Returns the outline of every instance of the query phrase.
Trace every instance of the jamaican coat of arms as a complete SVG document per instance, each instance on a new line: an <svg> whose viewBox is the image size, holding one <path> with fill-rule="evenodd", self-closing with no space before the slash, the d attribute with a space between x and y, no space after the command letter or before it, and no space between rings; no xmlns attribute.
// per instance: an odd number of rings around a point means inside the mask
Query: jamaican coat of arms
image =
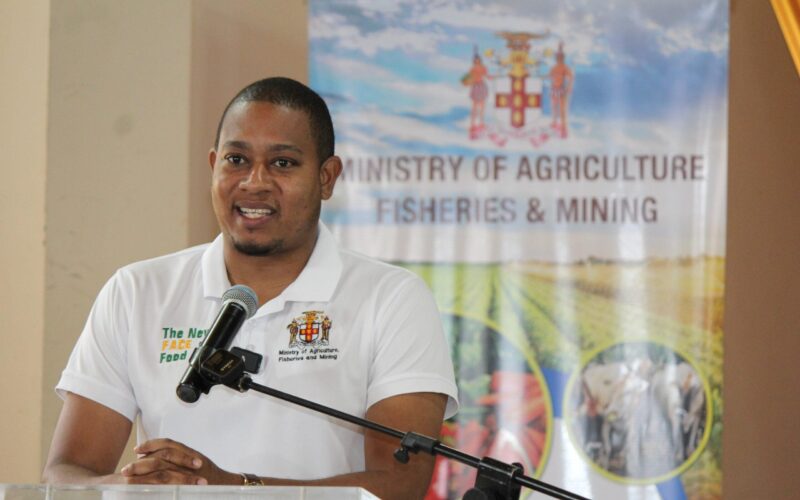
<svg viewBox="0 0 800 500"><path fill-rule="evenodd" d="M332 323L331 319L321 311L305 311L299 316L293 319L287 327L289 334L289 347L310 346L321 346L328 345Z"/></svg>

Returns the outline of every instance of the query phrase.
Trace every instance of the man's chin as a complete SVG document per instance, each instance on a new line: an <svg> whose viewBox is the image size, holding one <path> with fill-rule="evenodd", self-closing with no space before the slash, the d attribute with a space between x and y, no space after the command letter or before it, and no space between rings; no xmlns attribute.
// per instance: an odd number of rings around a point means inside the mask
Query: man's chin
<svg viewBox="0 0 800 500"><path fill-rule="evenodd" d="M279 240L267 243L245 242L233 241L234 248L239 252L245 255L252 256L268 256L279 252L283 247L283 240Z"/></svg>

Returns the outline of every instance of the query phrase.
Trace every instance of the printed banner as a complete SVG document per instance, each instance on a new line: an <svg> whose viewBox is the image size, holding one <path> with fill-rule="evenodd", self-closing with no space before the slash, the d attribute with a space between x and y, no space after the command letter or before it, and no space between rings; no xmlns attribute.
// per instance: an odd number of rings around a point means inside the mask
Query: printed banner
<svg viewBox="0 0 800 500"><path fill-rule="evenodd" d="M591 498L721 498L722 361L727 115L728 5L727 0L586 2L580 1L385 1L332 0L310 2L311 86L323 94L333 113L344 170L335 195L322 216L345 246L411 269L426 280L437 299L451 346L460 392L461 412L442 426L442 441L467 453L521 463L528 475ZM427 498L459 498L475 482L475 470L439 457Z"/></svg>

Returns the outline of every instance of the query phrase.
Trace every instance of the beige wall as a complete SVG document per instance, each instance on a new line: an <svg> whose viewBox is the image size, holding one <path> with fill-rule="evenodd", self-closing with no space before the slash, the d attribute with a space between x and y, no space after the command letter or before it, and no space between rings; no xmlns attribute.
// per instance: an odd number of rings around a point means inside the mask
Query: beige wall
<svg viewBox="0 0 800 500"><path fill-rule="evenodd" d="M60 404L51 391L98 289L116 266L209 239L216 229L208 204L206 156L220 112L233 91L262 76L281 74L307 79L306 2L239 0L218 3L213 0L130 1L126 0L69 0L47 1L3 0L0 4L0 48L17 48L0 52L0 147L5 161L0 193L0 225L3 289L0 304L6 339L0 352L0 386L6 409L0 416L0 481L36 481ZM800 378L796 360L800 351L800 295L793 286L800 281L800 138L800 82L767 1L733 0L731 20L730 143L725 378L724 483L726 499L789 498L800 489L795 456L800 450L800 434L793 428L800 419Z"/></svg>
<svg viewBox="0 0 800 500"><path fill-rule="evenodd" d="M46 222L47 228L45 313L42 394L43 429L40 447L45 458L61 404L52 392L99 288L121 264L180 249L188 243L189 104L191 41L190 0L141 0L134 2L118 0L60 0L51 2L48 159L46 186Z"/></svg>
<svg viewBox="0 0 800 500"><path fill-rule="evenodd" d="M0 184L0 272L0 397L4 406L0 415L0 458L0 473L0 482L34 479L41 460L39 443L42 431L41 384L44 319L45 261L45 200L47 108L49 5L45 2L29 2L25 0L0 1L0 155L3 175Z"/></svg>
<svg viewBox="0 0 800 500"><path fill-rule="evenodd" d="M306 4L276 0L169 0L35 0L1 0L0 5L0 147L4 162L0 196L2 280L0 303L5 339L0 350L0 385L4 409L0 414L0 482L37 482L62 403L52 392L98 291L115 269L129 262L169 252L210 239L217 231L208 203L209 168L206 160L218 116L233 92L262 76L282 74L306 80L307 64Z"/></svg>
<svg viewBox="0 0 800 500"><path fill-rule="evenodd" d="M731 30L729 162L729 193L726 304L725 324L723 466L725 498L734 499L796 499L800 493L800 429L800 294L797 287L800 282L800 77L794 67L768 1L737 0L732 3Z"/></svg>

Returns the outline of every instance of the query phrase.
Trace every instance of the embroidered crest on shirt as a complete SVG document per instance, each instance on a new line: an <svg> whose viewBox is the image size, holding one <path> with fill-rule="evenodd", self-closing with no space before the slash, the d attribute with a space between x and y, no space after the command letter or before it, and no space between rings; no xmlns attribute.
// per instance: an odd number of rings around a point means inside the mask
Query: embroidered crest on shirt
<svg viewBox="0 0 800 500"><path fill-rule="evenodd" d="M293 319L287 327L289 334L289 347L329 345L330 340L330 333L332 325L331 319L321 311L306 311L300 316Z"/></svg>
<svg viewBox="0 0 800 500"><path fill-rule="evenodd" d="M294 318L286 327L289 335L288 350L279 350L278 362L284 362L306 360L338 360L338 349L330 346L330 338L333 322L323 311L306 311Z"/></svg>

